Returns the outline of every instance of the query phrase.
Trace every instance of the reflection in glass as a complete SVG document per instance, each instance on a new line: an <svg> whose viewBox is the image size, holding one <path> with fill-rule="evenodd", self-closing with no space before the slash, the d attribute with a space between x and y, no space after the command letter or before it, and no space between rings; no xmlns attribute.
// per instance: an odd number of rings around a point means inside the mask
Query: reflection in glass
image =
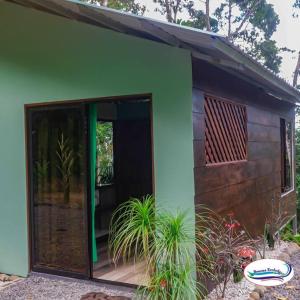
<svg viewBox="0 0 300 300"><path fill-rule="evenodd" d="M97 123L97 129L96 133L97 141L97 184L98 186L102 185L111 184L113 183L114 172L113 163L113 122L109 121L101 121Z"/></svg>
<svg viewBox="0 0 300 300"><path fill-rule="evenodd" d="M292 123L287 121L283 119L281 119L281 130L282 160L282 193L287 192L291 190L293 186L292 167L293 161L292 154L293 156L292 147L293 143L292 142Z"/></svg>
<svg viewBox="0 0 300 300"><path fill-rule="evenodd" d="M82 114L80 108L70 108L66 109L52 109L32 112L32 147L33 199L34 265L66 271L80 273L86 273L86 240L84 222L85 187L84 182L84 164L83 127Z"/></svg>
<svg viewBox="0 0 300 300"><path fill-rule="evenodd" d="M292 126L291 122L286 122L286 138L285 142L286 146L285 157L286 179L286 189L289 190L292 188Z"/></svg>

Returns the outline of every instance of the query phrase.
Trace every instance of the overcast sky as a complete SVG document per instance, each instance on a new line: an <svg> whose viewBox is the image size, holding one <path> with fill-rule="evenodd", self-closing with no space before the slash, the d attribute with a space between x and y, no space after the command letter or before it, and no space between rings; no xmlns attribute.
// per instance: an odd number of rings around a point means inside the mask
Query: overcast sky
<svg viewBox="0 0 300 300"><path fill-rule="evenodd" d="M295 67L297 59L297 54L300 49L300 18L292 18L293 10L292 6L287 6L292 0L269 0L270 3L274 4L275 10L279 14L281 23L280 24L277 31L274 35L274 39L278 42L281 47L287 47L298 51L294 54L288 54L284 55L284 59L281 70L283 77L287 79L291 80Z"/></svg>
<svg viewBox="0 0 300 300"><path fill-rule="evenodd" d="M278 43L279 47L287 47L294 50L298 51L294 54L284 54L283 63L281 69L281 76L291 82L297 58L297 52L300 51L300 18L293 18L292 15L293 15L292 0L268 0L268 2L274 5L275 11L279 14L280 18L280 24L277 31L273 37ZM165 20L164 16L162 16L157 12L153 12L155 7L152 0L150 1L144 0L140 0L141 3L146 3L149 10L146 14L147 16L160 19ZM220 0L211 0L212 9L218 4Z"/></svg>

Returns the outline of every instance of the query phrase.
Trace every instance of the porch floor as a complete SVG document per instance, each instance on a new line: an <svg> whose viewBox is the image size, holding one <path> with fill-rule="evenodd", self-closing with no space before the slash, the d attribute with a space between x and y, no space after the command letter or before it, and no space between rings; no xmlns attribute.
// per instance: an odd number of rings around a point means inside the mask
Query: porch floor
<svg viewBox="0 0 300 300"><path fill-rule="evenodd" d="M108 264L104 266L100 264L95 264L94 270L93 277L97 279L107 280L129 284L138 285L147 285L148 279L145 273L145 267L146 269L145 263L141 262L136 264L131 263L125 264L121 264L117 266L113 264Z"/></svg>

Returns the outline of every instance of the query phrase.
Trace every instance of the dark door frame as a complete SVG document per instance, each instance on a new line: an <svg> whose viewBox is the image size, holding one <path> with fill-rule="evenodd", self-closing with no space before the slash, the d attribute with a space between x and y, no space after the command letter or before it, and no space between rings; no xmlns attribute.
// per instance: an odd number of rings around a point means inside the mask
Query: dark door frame
<svg viewBox="0 0 300 300"><path fill-rule="evenodd" d="M83 121L83 130L84 134L83 136L85 148L84 151L86 152L84 166L85 164L84 175L87 183L89 179L88 150L87 136L88 134L88 126L86 116L86 109L85 105L79 102L75 103L70 103L56 104L55 102L50 105L38 106L30 106L25 105L26 123L26 128L27 170L27 196L29 240L29 248L30 262L29 266L31 271L63 276L86 279L90 277L90 248L89 211L90 213L89 206L90 206L89 199L89 191L85 183L84 195L86 200L83 202L84 222L85 231L88 231L85 237L85 245L87 245L86 262L86 268L85 275L80 273L52 269L46 266L35 266L34 240L35 232L34 228L33 197L33 179L32 172L33 160L31 151L32 143L32 113L60 109L76 108L81 109L81 117Z"/></svg>
<svg viewBox="0 0 300 300"><path fill-rule="evenodd" d="M135 285L100 279L93 278L93 265L91 257L92 242L91 235L91 209L90 188L88 183L90 180L89 169L90 171L89 158L89 144L86 139L86 171L86 187L85 192L86 196L85 211L85 216L84 220L86 225L87 235L88 256L87 261L88 273L86 277L81 274L55 270L48 268L41 268L33 266L34 260L34 256L33 238L34 234L32 202L32 161L30 145L31 147L31 111L40 111L58 108L68 108L82 103L85 122L85 137L89 137L89 131L87 111L85 104L99 103L124 102L137 102L140 100L149 100L150 106L150 112L151 147L152 167L152 190L155 195L155 183L154 176L155 172L154 167L154 147L153 124L153 110L152 93L147 93L145 94L139 94L109 97L90 98L86 99L70 100L26 104L24 105L25 121L25 144L26 166L26 178L27 212L27 223L29 258L29 271L51 274L69 277L96 281L105 283L130 287L136 287Z"/></svg>

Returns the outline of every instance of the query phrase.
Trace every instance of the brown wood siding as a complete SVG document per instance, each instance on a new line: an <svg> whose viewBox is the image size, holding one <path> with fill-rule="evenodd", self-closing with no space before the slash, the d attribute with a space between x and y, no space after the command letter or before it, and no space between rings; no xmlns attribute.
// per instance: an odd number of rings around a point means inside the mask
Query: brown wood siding
<svg viewBox="0 0 300 300"><path fill-rule="evenodd" d="M205 204L219 213L224 214L233 211L237 217L252 234L261 233L266 219L270 215L272 197L276 199L275 206L280 202L283 210L291 216L296 215L296 195L294 191L281 198L280 118L285 118L289 120L294 120L294 105L281 101L266 94L261 90L248 83L206 63L193 61L193 78L194 82L193 97L194 161L195 204ZM247 161L215 164L211 166L205 164L205 123L204 94L214 95L246 106L247 116Z"/></svg>

